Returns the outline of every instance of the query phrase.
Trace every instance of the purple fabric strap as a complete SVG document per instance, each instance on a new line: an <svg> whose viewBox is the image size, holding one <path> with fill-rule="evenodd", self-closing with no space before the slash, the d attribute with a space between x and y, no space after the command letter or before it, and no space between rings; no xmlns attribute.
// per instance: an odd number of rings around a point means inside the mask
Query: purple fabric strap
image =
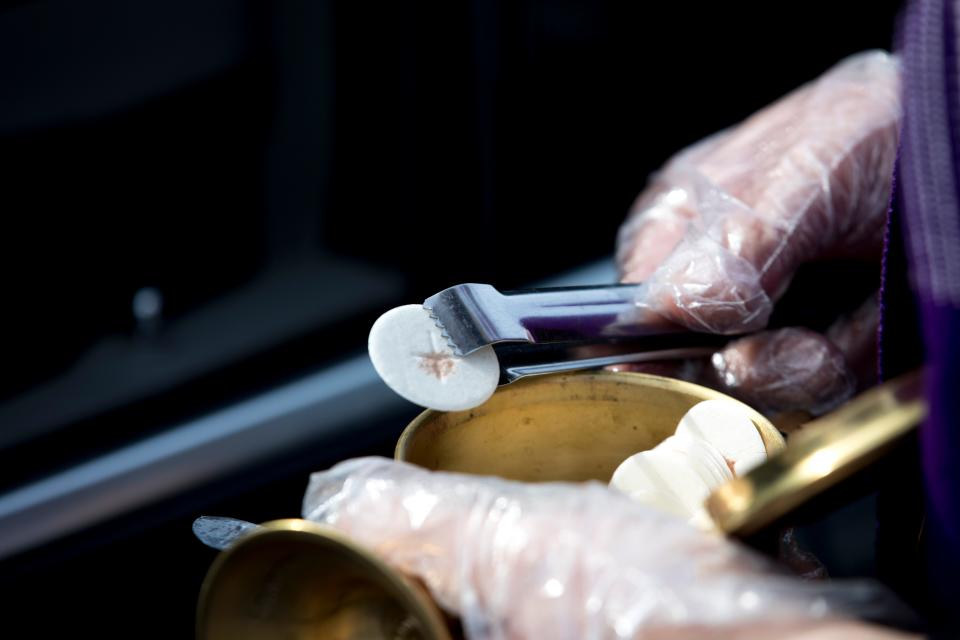
<svg viewBox="0 0 960 640"><path fill-rule="evenodd" d="M899 174L903 211L903 226L911 280L920 312L927 371L927 393L931 413L920 431L923 471L928 502L927 523L933 573L944 573L960 559L960 380L960 188L960 122L957 47L960 0L916 0L908 6L903 34L904 120Z"/></svg>

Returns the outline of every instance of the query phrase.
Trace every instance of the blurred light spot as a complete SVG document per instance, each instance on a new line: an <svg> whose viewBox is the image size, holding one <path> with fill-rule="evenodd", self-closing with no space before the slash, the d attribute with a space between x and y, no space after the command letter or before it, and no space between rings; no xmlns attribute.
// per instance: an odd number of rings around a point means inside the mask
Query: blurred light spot
<svg viewBox="0 0 960 640"><path fill-rule="evenodd" d="M163 306L163 298L161 292L157 289L153 287L145 287L140 289L134 294L132 302L132 311L135 318L138 322L152 322L159 318L162 312Z"/></svg>
<svg viewBox="0 0 960 640"><path fill-rule="evenodd" d="M758 594L752 591L747 591L740 595L739 601L740 606L749 611L755 609L758 605L760 600Z"/></svg>
<svg viewBox="0 0 960 640"><path fill-rule="evenodd" d="M685 190L678 188L673 188L668 192L664 198L664 200L668 205L675 206L683 204L687 199L687 194Z"/></svg>
<svg viewBox="0 0 960 640"><path fill-rule="evenodd" d="M438 501L438 497L427 492L419 490L403 499L402 503L407 512L411 528L416 529L420 528Z"/></svg>
<svg viewBox="0 0 960 640"><path fill-rule="evenodd" d="M558 579L550 579L545 583L543 591L548 597L555 598L560 597L564 591L564 586Z"/></svg>
<svg viewBox="0 0 960 640"><path fill-rule="evenodd" d="M835 467L838 461L838 456L835 451L828 449L818 450L805 461L801 465L802 470L807 474L815 478L820 478L825 476L831 472Z"/></svg>

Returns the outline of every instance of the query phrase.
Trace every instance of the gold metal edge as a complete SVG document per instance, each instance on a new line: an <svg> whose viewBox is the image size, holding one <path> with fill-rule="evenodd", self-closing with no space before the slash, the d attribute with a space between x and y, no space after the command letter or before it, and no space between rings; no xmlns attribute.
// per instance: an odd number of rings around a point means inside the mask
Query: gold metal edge
<svg viewBox="0 0 960 640"><path fill-rule="evenodd" d="M317 536L344 548L379 573L400 592L410 599L418 615L428 626L424 631L434 640L452 640L442 614L430 596L420 587L345 535L329 527L298 518L288 518L269 521L244 534L232 545L218 554L207 573L202 584L198 601L195 632L198 639L205 638L205 625L208 620L208 607L214 586L219 574L235 554L251 541L282 532L294 532Z"/></svg>
<svg viewBox="0 0 960 640"><path fill-rule="evenodd" d="M742 477L734 480L719 488L708 497L707 509L719 529L728 535L741 536L749 535L777 520L824 490L835 485L871 463L895 445L897 441L920 423L926 415L926 405L922 398L922 373L913 372L867 391L836 411L810 423L794 436L785 450Z"/></svg>

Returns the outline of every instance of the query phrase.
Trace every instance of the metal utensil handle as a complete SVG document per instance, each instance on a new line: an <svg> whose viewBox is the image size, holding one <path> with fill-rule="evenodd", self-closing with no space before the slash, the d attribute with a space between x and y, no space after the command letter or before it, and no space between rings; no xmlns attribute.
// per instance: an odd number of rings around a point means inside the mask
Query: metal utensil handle
<svg viewBox="0 0 960 640"><path fill-rule="evenodd" d="M692 347L643 352L639 353L623 354L547 363L510 366L503 367L501 375L501 384L512 382L520 378L530 376L606 367L614 365L691 358L710 356L716 349L709 347Z"/></svg>
<svg viewBox="0 0 960 640"><path fill-rule="evenodd" d="M508 313L526 330L534 343L568 342L609 337L639 336L687 331L683 328L672 325L657 317L655 322L645 323L638 318L637 301L642 300L646 292L646 286L642 284L627 284L512 291L503 293L503 304Z"/></svg>

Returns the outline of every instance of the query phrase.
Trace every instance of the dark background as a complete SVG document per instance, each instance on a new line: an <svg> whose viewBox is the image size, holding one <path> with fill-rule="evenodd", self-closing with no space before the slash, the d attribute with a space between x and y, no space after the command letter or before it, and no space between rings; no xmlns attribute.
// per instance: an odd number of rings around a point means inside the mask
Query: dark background
<svg viewBox="0 0 960 640"><path fill-rule="evenodd" d="M890 46L898 1L681 3L538 0L406 3L210 0L28 0L0 5L0 186L3 355L0 377L0 493L322 368L362 349L371 320L388 307L419 300L458 281L490 282L507 290L610 255L617 227L649 174L677 149L743 118L854 51ZM21 615L37 638L74 630L105 636L186 637L191 633L197 590L214 554L193 539L189 524L196 515L215 513L257 521L297 515L308 472L360 453L387 454L413 410L383 417L357 434L276 458L2 561L0 609L8 626ZM846 545L835 554L849 561L834 572L856 574L862 545ZM163 299L159 315L132 312L136 293Z"/></svg>

